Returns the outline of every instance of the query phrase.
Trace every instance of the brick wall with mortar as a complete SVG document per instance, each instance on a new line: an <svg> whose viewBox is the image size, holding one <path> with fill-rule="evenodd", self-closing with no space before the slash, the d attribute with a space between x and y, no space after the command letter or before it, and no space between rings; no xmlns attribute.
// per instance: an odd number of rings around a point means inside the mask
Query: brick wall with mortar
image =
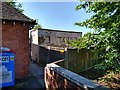
<svg viewBox="0 0 120 90"><path fill-rule="evenodd" d="M18 79L25 77L28 73L29 59L29 33L28 28L31 26L29 26L30 24L25 23L25 24L24 26L22 22L15 22L15 26L12 21L6 21L4 25L3 22L1 26L0 24L1 27L2 25L2 45L3 47L7 47L14 51L15 53L16 58L15 61L15 78Z"/></svg>
<svg viewBox="0 0 120 90"><path fill-rule="evenodd" d="M62 90L61 89L67 90L66 89L85 90L110 90L107 88L102 86L87 79L72 72L57 65L53 63L49 64L45 67L45 77L44 75L45 79L45 83L46 87L48 90L58 89Z"/></svg>
<svg viewBox="0 0 120 90"><path fill-rule="evenodd" d="M72 88L76 90L76 89L83 90L85 90L83 88L78 86L70 81L59 74L51 70L49 72L47 69L46 77L47 81L47 85L49 85L45 88L49 88L47 89L52 90L56 88L59 89L63 89Z"/></svg>

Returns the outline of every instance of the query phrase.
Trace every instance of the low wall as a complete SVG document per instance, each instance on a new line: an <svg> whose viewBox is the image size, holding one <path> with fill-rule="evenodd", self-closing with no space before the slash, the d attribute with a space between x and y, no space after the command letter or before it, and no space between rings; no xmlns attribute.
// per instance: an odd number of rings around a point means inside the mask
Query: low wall
<svg viewBox="0 0 120 90"><path fill-rule="evenodd" d="M68 49L65 55L65 60L61 62L57 63L56 64L67 69L76 73L78 73L87 69L95 65L96 64L100 63L99 62L98 60L94 60L92 59L93 55L92 57L92 52L90 50L86 49L82 49L78 51L77 49Z"/></svg>
<svg viewBox="0 0 120 90"><path fill-rule="evenodd" d="M45 77L45 83L46 87L48 90L59 89L64 89L62 90L66 89L70 89L70 88L74 90L74 89L77 90L109 90L109 89L98 84L94 83L91 81L81 76L79 76L79 75L72 72L57 65L53 63L51 64L47 64L47 66L45 68L45 75L44 73Z"/></svg>

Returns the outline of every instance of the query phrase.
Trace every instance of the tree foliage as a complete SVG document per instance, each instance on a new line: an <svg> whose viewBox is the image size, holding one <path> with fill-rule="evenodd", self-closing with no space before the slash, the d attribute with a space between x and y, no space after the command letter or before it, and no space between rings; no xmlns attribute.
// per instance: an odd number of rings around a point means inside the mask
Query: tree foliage
<svg viewBox="0 0 120 90"><path fill-rule="evenodd" d="M38 23L39 19L36 19L37 25L34 26L34 29L37 30L41 29L43 27L39 24Z"/></svg>
<svg viewBox="0 0 120 90"><path fill-rule="evenodd" d="M39 24L35 25L34 28L35 30L39 30L42 26Z"/></svg>
<svg viewBox="0 0 120 90"><path fill-rule="evenodd" d="M24 10L22 8L22 3L15 2L15 0L9 0L8 3L14 7L21 13L23 13Z"/></svg>
<svg viewBox="0 0 120 90"><path fill-rule="evenodd" d="M91 18L83 22L78 22L74 24L80 26L85 26L85 27L94 29L96 31L93 33L89 33L85 34L82 38L76 41L70 43L70 45L74 46L78 48L89 48L94 46L94 50L95 54L94 56L98 58L96 59L103 60L105 61L97 66L99 67L97 68L107 69L111 69L116 70L120 69L120 1L118 2L85 2L77 6L76 5L76 10L84 9L86 12L87 13L91 13L93 14Z"/></svg>

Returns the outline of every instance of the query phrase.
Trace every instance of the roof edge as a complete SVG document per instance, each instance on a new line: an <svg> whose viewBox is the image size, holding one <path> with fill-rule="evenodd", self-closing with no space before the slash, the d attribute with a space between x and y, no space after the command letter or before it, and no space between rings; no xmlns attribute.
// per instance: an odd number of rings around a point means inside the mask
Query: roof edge
<svg viewBox="0 0 120 90"><path fill-rule="evenodd" d="M53 31L66 32L78 33L82 33L83 32L71 31L67 31L55 29L48 29L40 28L42 29L38 29L40 30Z"/></svg>
<svg viewBox="0 0 120 90"><path fill-rule="evenodd" d="M36 22L36 20L30 21L32 22L28 21L17 20L11 19L1 19L0 17L0 20L4 21L2 20L7 21L13 21L22 22L33 23L34 25L38 24Z"/></svg>

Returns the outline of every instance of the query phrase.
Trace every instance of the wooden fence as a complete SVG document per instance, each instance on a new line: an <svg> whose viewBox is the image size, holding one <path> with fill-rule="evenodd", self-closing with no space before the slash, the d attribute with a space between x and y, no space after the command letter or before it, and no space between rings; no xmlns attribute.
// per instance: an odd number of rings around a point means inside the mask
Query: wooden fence
<svg viewBox="0 0 120 90"><path fill-rule="evenodd" d="M66 49L68 50L64 52L66 53L61 54L59 51L55 50L51 50L51 48L49 49L46 48L41 46L32 44L32 49L31 47L32 53L32 57L31 55L32 60L33 60L41 64L46 65L46 64L54 62L62 67L63 67L76 73L78 73L87 69L95 65L96 63L97 65L100 61L92 59L93 55L91 51L87 49L82 49L78 51L77 49Z"/></svg>
<svg viewBox="0 0 120 90"><path fill-rule="evenodd" d="M87 69L93 66L94 66L94 65L99 63L99 61L97 60L92 59L93 55L93 54L90 50L86 49L82 49L78 51L77 49L68 49L66 53L65 54L65 60L61 62L55 63L59 65L60 65L60 66L65 68L76 73L78 73Z"/></svg>

